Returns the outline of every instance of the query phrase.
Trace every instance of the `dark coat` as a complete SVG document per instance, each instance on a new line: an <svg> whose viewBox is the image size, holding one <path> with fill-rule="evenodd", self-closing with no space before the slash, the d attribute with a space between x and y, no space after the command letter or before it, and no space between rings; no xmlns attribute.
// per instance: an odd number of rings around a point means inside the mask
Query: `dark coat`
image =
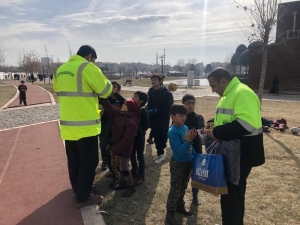
<svg viewBox="0 0 300 225"><path fill-rule="evenodd" d="M174 101L172 93L165 87L161 87L160 89L156 90L155 91L153 87L149 89L148 93L149 99L147 107L147 110L151 109L155 110L155 112L151 114L149 113L151 127L152 129L167 130L169 129L170 119L169 110Z"/></svg>
<svg viewBox="0 0 300 225"><path fill-rule="evenodd" d="M142 139L145 139L146 132L149 127L149 117L148 113L145 109L145 107L144 107L142 108L141 109L141 110L139 122L137 133L137 136L134 138L138 140Z"/></svg>
<svg viewBox="0 0 300 225"><path fill-rule="evenodd" d="M204 120L203 116L194 112L187 114L187 118L185 122L185 126L186 124L189 128L190 129L194 128L197 130L204 128L205 124L204 125ZM199 135L197 135L193 141L193 144L192 144L194 148L197 153L202 153L202 143Z"/></svg>
<svg viewBox="0 0 300 225"><path fill-rule="evenodd" d="M113 120L112 131L112 138L113 146L111 152L116 155L123 157L130 158L133 150L134 138L137 134L138 120L138 115L134 112L122 112L114 108L107 99L100 99L100 102L104 109L107 113Z"/></svg>

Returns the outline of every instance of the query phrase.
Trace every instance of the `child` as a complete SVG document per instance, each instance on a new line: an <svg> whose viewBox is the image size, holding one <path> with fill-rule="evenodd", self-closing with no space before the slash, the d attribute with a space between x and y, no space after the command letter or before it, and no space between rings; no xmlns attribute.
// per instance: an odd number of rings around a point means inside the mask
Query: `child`
<svg viewBox="0 0 300 225"><path fill-rule="evenodd" d="M22 104L22 101L26 107L27 105L26 98L26 94L27 88L25 84L24 86L24 82L22 79L21 83L22 84L18 86L19 93L20 105Z"/></svg>
<svg viewBox="0 0 300 225"><path fill-rule="evenodd" d="M134 138L137 133L138 121L140 114L140 107L135 101L131 100L127 100L122 106L120 111L114 108L107 99L100 99L100 102L104 109L107 113L113 120L112 133L112 141L113 147L111 147L111 153L118 156L118 165L120 173L120 179L118 184L113 188L116 190L124 189L126 186L127 190L122 195L122 197L129 197L136 191L133 178L131 172L129 168L129 163L133 148Z"/></svg>
<svg viewBox="0 0 300 225"><path fill-rule="evenodd" d="M137 102L140 106L141 113L140 116L138 128L137 135L134 140L134 146L131 158L132 172L133 177L136 178L135 184L138 186L142 184L144 182L145 176L144 178L145 162L144 156L145 140L145 135L147 130L149 126L149 116L146 110L145 109L145 105L148 101L148 95L145 93L140 91L136 91L132 99ZM138 159L139 166L137 166L137 161ZM136 158L137 155L137 160Z"/></svg>
<svg viewBox="0 0 300 225"><path fill-rule="evenodd" d="M107 152L106 147L108 143L108 141L110 141L112 131L111 128L111 124L113 123L105 111L101 117L101 124L102 128L99 137L100 146L102 161L101 170L102 168L102 171L108 170L106 169L109 168L109 170L113 172L111 168L111 161L110 154L106 154ZM111 104L111 105L115 105L116 101L119 101L121 105L122 104L124 103L125 99L119 94L121 90L121 85L115 81L113 81L112 84L113 88L113 92L108 98L108 99ZM114 175L112 172L112 176L114 177Z"/></svg>
<svg viewBox="0 0 300 225"><path fill-rule="evenodd" d="M154 139L155 146L157 150L157 158L154 163L158 164L162 163L165 159L164 153L164 149L166 145L168 137L168 133L170 118L169 113L170 107L173 103L173 95L168 89L163 86L161 86L163 81L163 76L155 74L151 76L152 87L151 87L148 92L149 99L148 103L147 108L149 115L151 127L151 134L153 135Z"/></svg>
<svg viewBox="0 0 300 225"><path fill-rule="evenodd" d="M111 152L111 147L113 146L112 141L112 128L113 122L111 118L110 121L108 128L110 132L106 132L108 133L106 136L105 142L107 143L106 147L107 153L107 155L110 160L110 161L108 164L112 174L112 179L109 185L110 188L114 188L118 183L119 182L120 174L118 170L117 160L117 156L112 153ZM120 111L122 107L122 104L117 100L114 105L114 108Z"/></svg>
<svg viewBox="0 0 300 225"><path fill-rule="evenodd" d="M194 96L189 94L185 94L182 99L182 103L186 106L187 110L187 117L185 123L186 127L187 125L189 129L195 128L197 130L201 129L205 127L204 123L204 119L202 115L197 114L194 112L195 106L196 101ZM197 135L193 141L193 146L196 152L197 153L201 154L202 152L202 145L201 140L199 135ZM193 198L193 204L196 206L200 205L201 203L198 198L198 194L199 190L200 189L192 188Z"/></svg>
<svg viewBox="0 0 300 225"><path fill-rule="evenodd" d="M185 125L187 110L185 106L180 104L173 104L170 109L170 113L173 123L169 130L168 136L172 153L172 156L170 164L171 180L170 185L170 189L167 202L167 210L166 219L171 225L178 224L175 217L175 211L187 216L192 216L191 212L186 209L185 206L184 199L185 191L187 187L189 179L189 175L192 167L195 151L192 145L192 142L197 135L197 131L193 128L191 130Z"/></svg>

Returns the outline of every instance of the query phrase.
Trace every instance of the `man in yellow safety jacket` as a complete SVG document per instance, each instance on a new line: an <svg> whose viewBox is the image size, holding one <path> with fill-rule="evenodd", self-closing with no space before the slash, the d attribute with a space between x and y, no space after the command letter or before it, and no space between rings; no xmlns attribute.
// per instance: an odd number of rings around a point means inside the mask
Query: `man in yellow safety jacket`
<svg viewBox="0 0 300 225"><path fill-rule="evenodd" d="M234 139L240 139L241 147L240 172L240 180L239 185L235 185L227 181L228 195L221 195L221 201L222 219L223 225L243 225L246 185L246 180L251 171L252 167L262 165L265 161L263 141L263 132L261 119L260 102L256 94L247 86L241 83L236 77L232 78L229 72L223 68L217 68L210 73L208 77L209 84L214 92L218 93L221 97L217 106L216 113L214 119L214 125L210 135L213 139L226 141Z"/></svg>
<svg viewBox="0 0 300 225"><path fill-rule="evenodd" d="M91 46L83 45L79 49L76 55L72 56L68 61L57 69L53 82L53 88L57 95L59 100L60 122L60 128L61 138L65 141L65 145L68 162L69 177L76 200L76 204L78 208L97 203L101 201L103 197L90 195L95 175L95 170L98 164L98 136L100 132L100 118L98 110L98 97L103 98L107 98L112 93L112 85L106 78L98 67L94 63L97 57L96 52Z"/></svg>

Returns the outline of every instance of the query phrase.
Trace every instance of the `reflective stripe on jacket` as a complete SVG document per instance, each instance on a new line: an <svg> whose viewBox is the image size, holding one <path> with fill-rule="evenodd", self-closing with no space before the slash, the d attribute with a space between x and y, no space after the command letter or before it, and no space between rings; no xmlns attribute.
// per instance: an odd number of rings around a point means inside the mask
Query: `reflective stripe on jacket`
<svg viewBox="0 0 300 225"><path fill-rule="evenodd" d="M57 95L59 100L60 118L60 130L62 139L67 140L78 140L84 137L88 137L97 135L101 132L100 119L98 111L98 96L102 98L106 98L111 94L112 88L111 84L96 65L87 61L82 56L75 55L70 58L68 62L59 67L54 77L53 84L53 88Z"/></svg>
<svg viewBox="0 0 300 225"><path fill-rule="evenodd" d="M260 106L260 102L256 94L247 86L242 84L235 76L228 85L225 90L222 97L219 102L217 106L214 122L214 125L217 126L232 122L232 121L237 120L246 130L250 132L249 136L257 135L263 132L262 128ZM253 103L250 108L249 103Z"/></svg>

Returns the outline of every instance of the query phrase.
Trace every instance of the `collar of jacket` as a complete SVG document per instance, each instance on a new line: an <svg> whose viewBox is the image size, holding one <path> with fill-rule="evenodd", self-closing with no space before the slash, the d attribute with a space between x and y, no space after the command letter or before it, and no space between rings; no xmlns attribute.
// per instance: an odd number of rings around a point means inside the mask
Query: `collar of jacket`
<svg viewBox="0 0 300 225"><path fill-rule="evenodd" d="M68 61L88 61L86 59L78 55L73 55L73 57L72 55Z"/></svg>
<svg viewBox="0 0 300 225"><path fill-rule="evenodd" d="M227 96L231 91L233 88L235 86L241 83L238 79L237 77L234 77L230 82L224 91L223 96Z"/></svg>

